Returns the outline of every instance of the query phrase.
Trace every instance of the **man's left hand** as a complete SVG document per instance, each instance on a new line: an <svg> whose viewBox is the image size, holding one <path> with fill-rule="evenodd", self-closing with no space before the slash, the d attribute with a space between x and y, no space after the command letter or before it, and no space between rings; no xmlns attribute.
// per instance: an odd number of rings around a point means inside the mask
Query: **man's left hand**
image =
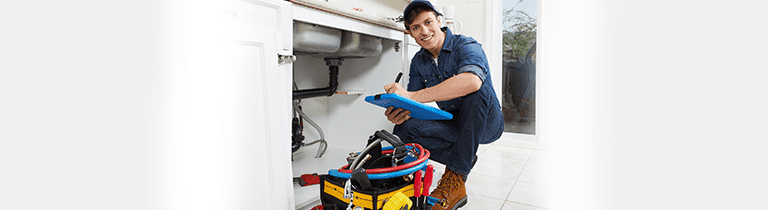
<svg viewBox="0 0 768 210"><path fill-rule="evenodd" d="M391 106L385 110L385 116L386 114L388 120L393 123L398 125L402 123L411 118L410 115L410 111L408 110L404 110L400 108L395 109Z"/></svg>

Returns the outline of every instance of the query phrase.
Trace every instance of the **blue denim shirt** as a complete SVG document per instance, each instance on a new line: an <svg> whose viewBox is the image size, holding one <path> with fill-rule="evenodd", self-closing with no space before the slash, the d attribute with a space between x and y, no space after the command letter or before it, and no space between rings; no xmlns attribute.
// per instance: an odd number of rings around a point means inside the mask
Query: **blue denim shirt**
<svg viewBox="0 0 768 210"><path fill-rule="evenodd" d="M434 86L460 73L469 72L476 74L484 83L489 83L480 88L492 87L489 71L489 66L484 52L481 47L481 44L472 38L461 35L453 35L451 31L444 27L442 29L446 35L442 48L438 57L438 66L429 51L423 48L415 54L411 61L408 87L408 91L415 91ZM438 101L437 103L440 108L447 111L452 111L460 108L462 97L445 101Z"/></svg>

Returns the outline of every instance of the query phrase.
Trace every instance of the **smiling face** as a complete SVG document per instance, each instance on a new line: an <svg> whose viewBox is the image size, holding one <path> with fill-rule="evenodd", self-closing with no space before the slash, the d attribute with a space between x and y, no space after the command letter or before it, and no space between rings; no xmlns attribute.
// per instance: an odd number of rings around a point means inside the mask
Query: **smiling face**
<svg viewBox="0 0 768 210"><path fill-rule="evenodd" d="M426 49L435 57L437 57L443 45L445 38L445 33L440 30L440 23L433 11L422 11L414 17L413 21L408 25L408 29L411 37L415 39L418 44L422 47Z"/></svg>

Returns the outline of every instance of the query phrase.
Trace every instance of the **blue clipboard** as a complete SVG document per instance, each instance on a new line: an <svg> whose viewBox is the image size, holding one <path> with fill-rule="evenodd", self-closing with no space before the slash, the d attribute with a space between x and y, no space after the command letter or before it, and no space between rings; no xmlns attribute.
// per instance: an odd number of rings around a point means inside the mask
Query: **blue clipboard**
<svg viewBox="0 0 768 210"><path fill-rule="evenodd" d="M393 93L387 94L382 94L367 96L364 101L386 108L390 106L396 108L401 108L405 110L409 110L411 112L410 116L417 119L424 120L448 120L452 119L453 115L445 111L439 109L404 97Z"/></svg>

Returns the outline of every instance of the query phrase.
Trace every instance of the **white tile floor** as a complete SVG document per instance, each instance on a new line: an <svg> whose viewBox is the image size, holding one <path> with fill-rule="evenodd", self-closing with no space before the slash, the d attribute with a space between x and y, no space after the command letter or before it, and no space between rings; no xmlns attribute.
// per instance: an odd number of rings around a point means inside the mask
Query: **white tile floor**
<svg viewBox="0 0 768 210"><path fill-rule="evenodd" d="M468 196L468 204L460 209L473 210L486 210L490 209L509 210L517 209L528 210L536 210L547 209L547 187L548 181L545 173L548 167L547 159L548 155L546 144L530 136L505 133L500 139L491 144L481 145L477 152L479 157L477 164L469 176L466 184ZM444 166L436 162L432 162L436 169L435 177L440 177L444 170ZM431 189L436 186L437 180L436 178Z"/></svg>

